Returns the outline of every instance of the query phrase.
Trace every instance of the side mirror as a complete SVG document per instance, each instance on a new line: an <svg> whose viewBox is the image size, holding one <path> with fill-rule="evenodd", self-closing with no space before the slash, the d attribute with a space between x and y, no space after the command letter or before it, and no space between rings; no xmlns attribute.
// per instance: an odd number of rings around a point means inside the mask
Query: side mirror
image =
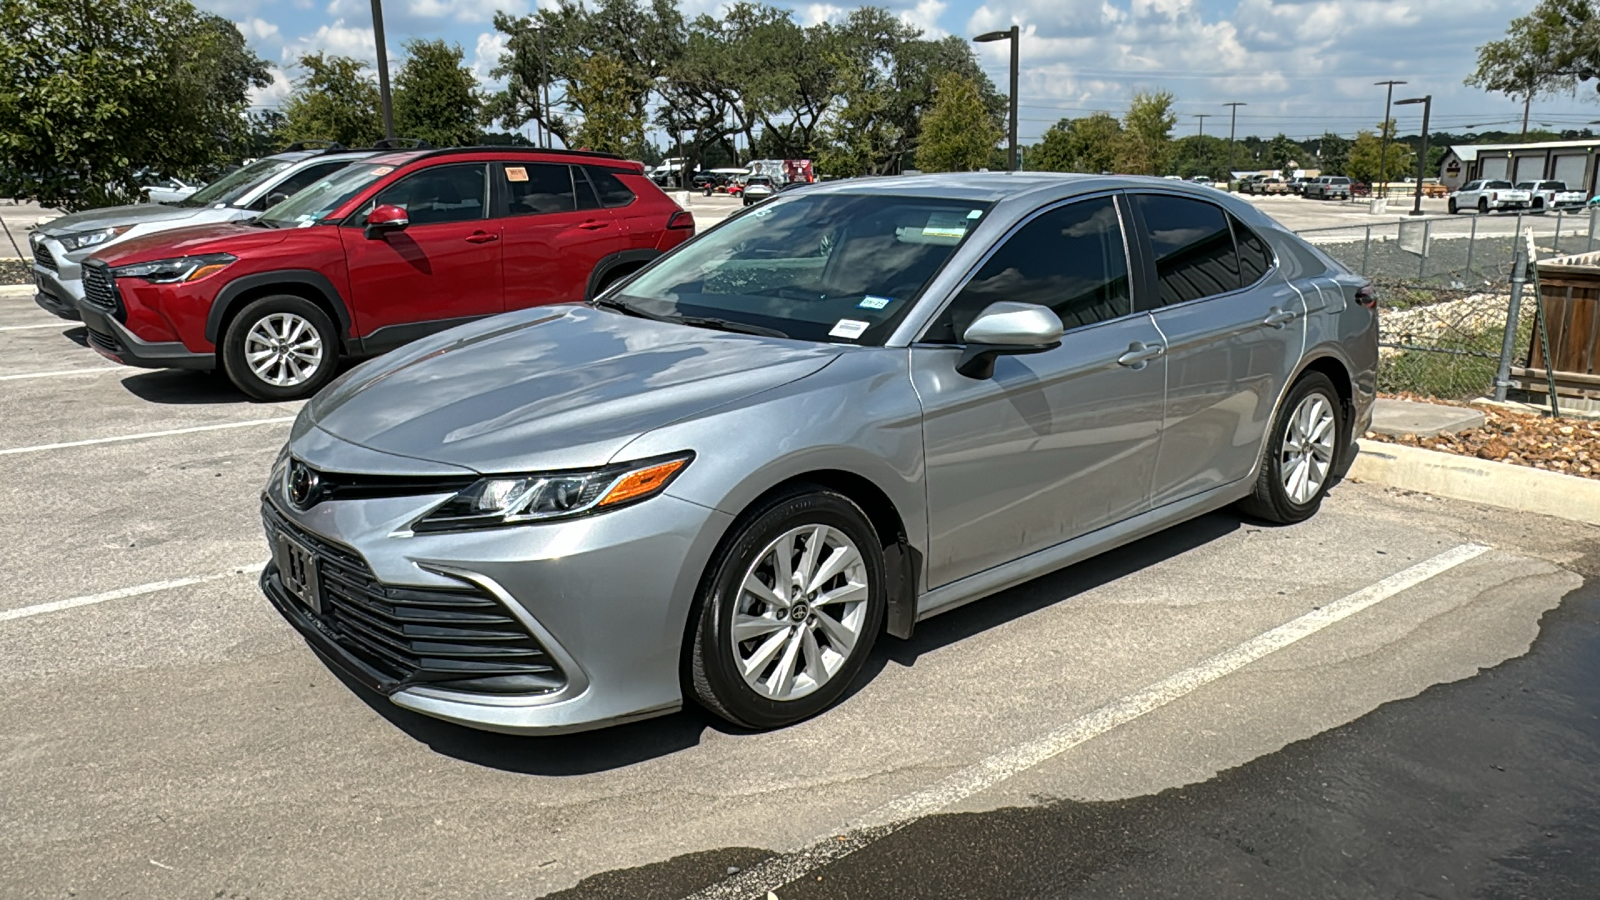
<svg viewBox="0 0 1600 900"><path fill-rule="evenodd" d="M998 356L1044 352L1060 345L1064 327L1058 316L1048 308L1037 304L1004 301L991 304L976 317L963 334L966 347L955 369L964 376L985 380L993 376L995 360Z"/></svg>
<svg viewBox="0 0 1600 900"><path fill-rule="evenodd" d="M268 208L274 206L290 198L289 195L283 192L279 191L268 194L267 201Z"/></svg>
<svg viewBox="0 0 1600 900"><path fill-rule="evenodd" d="M366 219L365 232L367 239L379 239L386 233L404 230L409 224L408 211L403 207L385 204L375 207Z"/></svg>

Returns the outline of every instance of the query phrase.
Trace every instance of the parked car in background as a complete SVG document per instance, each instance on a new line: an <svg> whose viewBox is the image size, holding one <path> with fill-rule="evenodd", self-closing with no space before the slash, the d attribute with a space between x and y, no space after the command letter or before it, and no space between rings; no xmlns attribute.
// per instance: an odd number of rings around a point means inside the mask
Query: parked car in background
<svg viewBox="0 0 1600 900"><path fill-rule="evenodd" d="M743 200L743 205L747 207L770 197L777 193L777 189L771 176L762 174L755 174L748 177L745 181L740 194Z"/></svg>
<svg viewBox="0 0 1600 900"><path fill-rule="evenodd" d="M1287 185L1291 193L1298 195L1303 195L1304 189L1307 183L1314 179L1306 176L1298 176L1288 180Z"/></svg>
<svg viewBox="0 0 1600 900"><path fill-rule="evenodd" d="M1214 187L1215 183L1214 180L1207 176L1201 175L1197 175L1188 180L1194 184L1210 187Z"/></svg>
<svg viewBox="0 0 1600 900"><path fill-rule="evenodd" d="M1508 180L1476 180L1467 183L1447 198L1447 208L1450 215L1464 209L1485 213L1503 210L1517 210L1529 208L1532 198L1529 191L1518 189Z"/></svg>
<svg viewBox="0 0 1600 900"><path fill-rule="evenodd" d="M198 191L204 185L182 179L169 177L154 181L144 186L141 190L143 201L151 203L176 204Z"/></svg>
<svg viewBox="0 0 1600 900"><path fill-rule="evenodd" d="M1275 176L1270 176L1258 179L1250 183L1249 193L1257 195L1281 195L1289 193L1289 187L1283 179Z"/></svg>
<svg viewBox="0 0 1600 900"><path fill-rule="evenodd" d="M250 221L193 228L123 241L99 251L83 264L85 291L80 307L91 347L113 361L134 366L222 370L246 394L266 401L308 397L333 378L342 359L372 355L462 322L538 305L582 301L692 236L695 221L645 176L642 166L607 155L500 147L388 153L331 174Z"/></svg>
<svg viewBox="0 0 1600 900"><path fill-rule="evenodd" d="M1530 197L1529 208L1533 210L1580 208L1586 204L1587 197L1583 191L1569 190L1565 182L1553 180L1539 180L1516 183L1515 189L1527 191Z"/></svg>
<svg viewBox="0 0 1600 900"><path fill-rule="evenodd" d="M1336 199L1342 199L1347 200L1351 198L1351 179L1343 176L1320 176L1306 184L1302 191L1304 198L1321 200Z"/></svg>
<svg viewBox="0 0 1600 900"><path fill-rule="evenodd" d="M303 188L377 151L352 151L337 147L321 149L296 149L257 160L213 182L185 198L171 203L151 203L96 209L60 217L40 225L30 236L37 304L63 318L78 319L78 303L84 298L81 263L88 255L121 242L145 238L183 227L248 220Z"/></svg>
<svg viewBox="0 0 1600 900"><path fill-rule="evenodd" d="M1250 194L1254 193L1254 184L1268 176L1263 175L1265 174L1258 173L1245 176L1239 180L1237 191L1244 194Z"/></svg>
<svg viewBox="0 0 1600 900"><path fill-rule="evenodd" d="M760 216L737 216L588 303L530 310L450 331L360 368L306 405L265 486L261 506L271 558L259 581L270 603L331 663L400 707L468 726L510 733L561 733L668 713L691 701L745 728L777 728L822 712L852 688L882 633L910 638L916 622L1230 503L1276 523L1307 520L1352 461L1373 406L1378 358L1376 297L1366 283L1240 199L1161 179L1020 173L960 173L820 184L763 202Z"/></svg>

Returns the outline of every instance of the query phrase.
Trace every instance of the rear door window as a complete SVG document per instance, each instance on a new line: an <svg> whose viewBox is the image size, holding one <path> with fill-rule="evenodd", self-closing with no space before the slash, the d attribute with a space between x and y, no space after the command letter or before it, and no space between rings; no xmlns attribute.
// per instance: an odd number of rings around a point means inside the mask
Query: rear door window
<svg viewBox="0 0 1600 900"><path fill-rule="evenodd" d="M1142 217L1155 262L1160 305L1172 305L1237 290L1241 287L1239 265L1227 214L1217 206L1191 198L1160 194L1137 194L1132 198Z"/></svg>
<svg viewBox="0 0 1600 900"><path fill-rule="evenodd" d="M1264 240L1256 233L1230 214L1228 218L1233 232L1238 255L1241 275L1241 283L1245 286L1253 285L1265 276L1273 263L1273 257Z"/></svg>
<svg viewBox="0 0 1600 900"><path fill-rule="evenodd" d="M636 197L614 174L598 166L587 166L585 169L602 205L611 208L629 205Z"/></svg>
<svg viewBox="0 0 1600 900"><path fill-rule="evenodd" d="M567 164L509 162L502 165L508 202L508 214L514 216L575 211L578 207L571 169Z"/></svg>

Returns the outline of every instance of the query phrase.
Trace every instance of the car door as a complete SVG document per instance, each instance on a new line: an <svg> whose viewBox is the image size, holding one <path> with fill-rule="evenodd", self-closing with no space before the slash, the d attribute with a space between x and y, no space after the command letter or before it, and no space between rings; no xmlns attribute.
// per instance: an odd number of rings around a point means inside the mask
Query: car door
<svg viewBox="0 0 1600 900"><path fill-rule="evenodd" d="M1166 345L1166 400L1151 502L1157 507L1248 477L1257 459L1277 400L1303 351L1306 305L1301 295L1271 270L1269 249L1262 238L1218 205L1196 198L1154 192L1131 194L1138 238L1146 249L1147 279L1136 306L1150 311Z"/></svg>
<svg viewBox="0 0 1600 900"><path fill-rule="evenodd" d="M629 248L626 222L611 209L603 207L582 168L560 163L509 161L496 164L496 177L505 197L502 222L505 244L506 306L510 309L584 300L592 271L604 257Z"/></svg>
<svg viewBox="0 0 1600 900"><path fill-rule="evenodd" d="M348 268L351 298L358 332L378 350L472 319L503 311L500 224L486 216L489 204L488 164L477 162L433 166L408 175L383 189L340 229ZM408 211L409 224L401 230L369 234L364 228L366 216L378 205L395 205Z"/></svg>
<svg viewBox="0 0 1600 900"><path fill-rule="evenodd" d="M1147 509L1161 423L1165 365L1159 334L1148 314L1133 311L1128 250L1122 225L1126 209L1108 194L1044 208L1014 230L977 269L911 350L913 381L922 403L929 527L928 587L937 587L1119 521ZM1059 348L1037 354L1000 356L991 378L972 378L956 372L964 329L989 304L1007 300L1043 304L1055 310L1067 328Z"/></svg>

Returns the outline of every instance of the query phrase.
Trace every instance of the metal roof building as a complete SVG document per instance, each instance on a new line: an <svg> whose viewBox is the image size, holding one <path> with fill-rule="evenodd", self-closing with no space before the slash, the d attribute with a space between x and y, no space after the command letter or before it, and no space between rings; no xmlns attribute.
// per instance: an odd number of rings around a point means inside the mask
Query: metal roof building
<svg viewBox="0 0 1600 900"><path fill-rule="evenodd" d="M1439 174L1441 183L1452 190L1469 181L1480 179L1502 179L1516 182L1543 179L1563 180L1569 188L1595 195L1597 171L1595 150L1600 147L1600 137L1588 139L1523 143L1459 145L1449 147L1441 161Z"/></svg>

